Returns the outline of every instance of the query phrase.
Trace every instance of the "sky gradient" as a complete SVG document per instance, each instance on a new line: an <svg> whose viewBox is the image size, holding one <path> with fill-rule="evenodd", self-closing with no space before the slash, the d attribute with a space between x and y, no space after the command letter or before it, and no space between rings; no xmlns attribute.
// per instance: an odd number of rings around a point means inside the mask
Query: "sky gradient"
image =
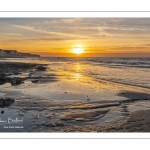
<svg viewBox="0 0 150 150"><path fill-rule="evenodd" d="M17 50L20 52L28 52L48 57L150 57L150 18L87 18L26 18L0 18L0 49ZM78 46L79 45L84 49L84 53L78 55L73 53L73 49Z"/></svg>

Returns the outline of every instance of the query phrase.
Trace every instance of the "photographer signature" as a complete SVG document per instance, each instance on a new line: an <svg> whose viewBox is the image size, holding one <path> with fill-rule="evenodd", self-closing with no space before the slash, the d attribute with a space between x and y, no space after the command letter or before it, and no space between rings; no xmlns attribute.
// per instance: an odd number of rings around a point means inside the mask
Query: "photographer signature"
<svg viewBox="0 0 150 150"><path fill-rule="evenodd" d="M8 117L8 120L2 120L0 117L0 125L2 123L6 123L10 124L15 123L23 123L23 118L19 119L17 116L15 119L13 119L10 117Z"/></svg>

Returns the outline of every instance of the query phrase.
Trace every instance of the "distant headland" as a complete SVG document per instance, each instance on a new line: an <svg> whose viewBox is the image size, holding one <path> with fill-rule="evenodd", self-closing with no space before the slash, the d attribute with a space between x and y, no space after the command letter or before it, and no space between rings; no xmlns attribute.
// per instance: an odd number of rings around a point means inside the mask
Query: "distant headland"
<svg viewBox="0 0 150 150"><path fill-rule="evenodd" d="M7 57L5 58L9 57L7 58L20 57L40 57L40 55L33 54L29 53L23 53L19 52L16 50L8 50L0 49L0 57Z"/></svg>

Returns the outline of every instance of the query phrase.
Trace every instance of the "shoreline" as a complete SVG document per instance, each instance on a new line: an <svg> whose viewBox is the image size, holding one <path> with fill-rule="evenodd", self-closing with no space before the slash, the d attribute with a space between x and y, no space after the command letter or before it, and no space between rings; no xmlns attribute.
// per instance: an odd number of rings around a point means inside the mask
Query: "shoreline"
<svg viewBox="0 0 150 150"><path fill-rule="evenodd" d="M2 98L14 98L15 102L12 99L13 103L9 106L5 105L0 105L1 117L8 117L8 115L12 115L12 117L21 116L25 118L25 129L16 129L15 131L32 132L102 132L150 132L149 122L150 123L150 104L150 92L146 93L134 90L135 91L131 91L126 87L122 88L122 90L118 90L123 86L116 83L106 83L108 82L100 83L95 81L90 77L83 76L80 80L72 78L71 72L62 72L59 70L54 70L54 66L46 64L40 64L16 62L0 62L0 70L1 72L0 77L1 81L0 88L1 100L5 100ZM102 86L106 87L105 99L99 100L99 96L95 97L93 90L97 89L99 95L103 94ZM13 132L15 130L0 129L0 132ZM31 130L28 130L28 126L31 126ZM79 93L83 90L83 95ZM80 97L76 100L73 98ZM113 88L115 84L116 88ZM89 80L89 82L85 81Z"/></svg>

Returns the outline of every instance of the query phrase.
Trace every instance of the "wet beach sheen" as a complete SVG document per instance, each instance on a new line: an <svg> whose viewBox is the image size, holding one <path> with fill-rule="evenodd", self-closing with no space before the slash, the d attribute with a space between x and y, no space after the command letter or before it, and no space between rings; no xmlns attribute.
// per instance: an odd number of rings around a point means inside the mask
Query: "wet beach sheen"
<svg viewBox="0 0 150 150"><path fill-rule="evenodd" d="M15 100L8 106L1 104L0 107L0 116L1 120L0 125L0 132L148 132L150 128L149 126L150 102L150 81L149 83L150 75L150 59L146 58L125 58L49 58L5 59L0 59L0 99L11 98ZM17 118L21 120L23 117L23 122L19 123L8 123L8 118L15 119ZM4 128L4 126L14 126L17 128ZM5 125L2 121L6 121ZM16 127L20 125L20 129ZM143 116L138 114L143 113Z"/></svg>

